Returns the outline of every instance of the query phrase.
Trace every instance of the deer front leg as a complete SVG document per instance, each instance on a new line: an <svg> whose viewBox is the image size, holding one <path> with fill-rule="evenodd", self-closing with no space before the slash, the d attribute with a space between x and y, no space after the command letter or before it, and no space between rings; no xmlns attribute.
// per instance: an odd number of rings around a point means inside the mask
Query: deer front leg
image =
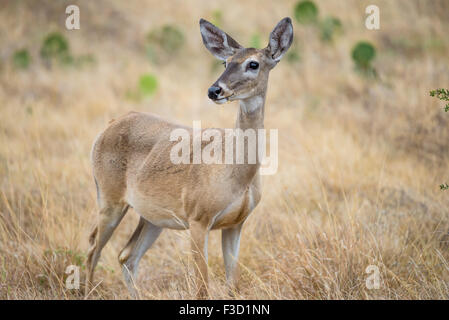
<svg viewBox="0 0 449 320"><path fill-rule="evenodd" d="M238 278L238 257L240 244L240 240L241 230L243 223L241 223L233 227L222 230L222 247L226 276L227 283L230 289L232 295L232 290L236 289L237 282Z"/></svg>
<svg viewBox="0 0 449 320"><path fill-rule="evenodd" d="M207 258L207 253L208 235L209 229L207 225L199 221L190 221L191 245L191 249L192 249L195 266L196 281L197 291L197 298L202 299L206 298L208 294L208 281Z"/></svg>

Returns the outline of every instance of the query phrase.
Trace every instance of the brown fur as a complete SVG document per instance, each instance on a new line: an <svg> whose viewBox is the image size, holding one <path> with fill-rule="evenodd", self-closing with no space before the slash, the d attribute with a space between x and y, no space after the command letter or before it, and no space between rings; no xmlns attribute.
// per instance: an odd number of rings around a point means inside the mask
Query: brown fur
<svg viewBox="0 0 449 320"><path fill-rule="evenodd" d="M100 220L90 237L91 248L88 255L88 272L86 294L93 277L93 272L101 251L130 205L141 217L139 224L127 245L122 251L119 259L124 267L124 275L131 293L134 289L133 278L140 258L156 239L162 228L183 229L190 229L194 257L197 269L198 296L203 297L207 291L207 234L212 229L223 229L223 246L227 276L232 283L235 279L237 257L231 257L229 252L238 255L238 244L242 224L261 199L259 170L260 165L259 158L255 164L173 164L170 159L170 151L177 142L170 142L170 133L177 128L189 129L192 144L192 129L178 125L147 113L130 112L130 113L110 123L104 132L100 134L93 146L92 153L93 172L97 186L100 211ZM237 41L228 38L234 48L225 47L226 51L214 50L220 54L237 50L235 54L229 58L227 68L216 83L222 83L233 97L242 101L235 128L248 129L258 129L263 128L265 97L269 72L276 63L271 60L269 47L263 50L239 48ZM257 76L246 71L242 63L252 56L259 61L260 67ZM213 40L220 39L220 30L205 21L208 27L207 32L213 32Z"/></svg>

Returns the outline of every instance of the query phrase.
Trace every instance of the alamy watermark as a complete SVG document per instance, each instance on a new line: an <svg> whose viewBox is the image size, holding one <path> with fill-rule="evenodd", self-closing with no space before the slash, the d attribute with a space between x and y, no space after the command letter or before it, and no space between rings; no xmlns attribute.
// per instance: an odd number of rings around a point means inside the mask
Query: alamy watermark
<svg viewBox="0 0 449 320"><path fill-rule="evenodd" d="M182 128L178 128L173 130L170 135L170 141L177 142L171 149L170 154L170 159L173 164L254 164L259 162L261 166L259 171L261 175L272 175L276 173L278 168L278 129L269 129L270 137L269 157L266 153L266 143L267 129L254 129L250 128L243 130L238 128L232 129L201 129L201 121L193 121L193 133L186 129ZM247 152L245 154L245 144Z"/></svg>
<svg viewBox="0 0 449 320"><path fill-rule="evenodd" d="M80 287L80 267L76 265L68 265L65 272L68 275L65 282L66 288L70 290L78 290ZM368 265L364 272L369 275L365 281L365 285L368 290L380 289L380 285L381 281L379 268L375 265Z"/></svg>
<svg viewBox="0 0 449 320"><path fill-rule="evenodd" d="M369 30L379 30L380 28L380 11L378 6L374 5L370 5L366 7L365 12L368 15L365 20L365 27Z"/></svg>
<svg viewBox="0 0 449 320"><path fill-rule="evenodd" d="M76 289L77 291L80 287L80 277L79 266L75 265L70 265L66 267L65 273L69 276L67 276L65 284L67 289L71 290Z"/></svg>
<svg viewBox="0 0 449 320"><path fill-rule="evenodd" d="M69 15L66 19L65 24L67 29L70 30L75 30L73 29L79 30L80 28L80 10L78 6L76 5L69 5L68 7L67 5L65 12Z"/></svg>
<svg viewBox="0 0 449 320"><path fill-rule="evenodd" d="M366 288L370 290L375 289L380 289L380 272L378 267L374 265L370 265L365 269L365 273L370 274L366 279L365 284Z"/></svg>

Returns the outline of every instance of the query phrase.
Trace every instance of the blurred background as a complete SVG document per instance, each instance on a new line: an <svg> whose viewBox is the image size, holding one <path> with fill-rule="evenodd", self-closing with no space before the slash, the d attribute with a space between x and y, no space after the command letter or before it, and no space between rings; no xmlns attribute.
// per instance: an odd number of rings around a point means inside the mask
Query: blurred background
<svg viewBox="0 0 449 320"><path fill-rule="evenodd" d="M202 127L233 127L239 103L235 102L218 107L207 98L207 89L225 68L204 48L199 31L199 18L204 18L217 25L246 47L266 47L269 34L279 20L288 15L294 20L294 41L292 47L270 76L265 115L266 129L279 129L279 171L274 176L263 176L263 199L244 225L240 259L242 274L238 299L447 299L449 295L449 191L439 186L449 181L449 114L444 112L444 102L429 95L430 90L449 87L449 0L365 1L361 0L269 1L265 0L233 1L138 1L98 0L94 1L2 0L0 10L0 299L80 299L82 290L67 290L65 284L67 265L78 265L83 275L89 233L97 217L96 197L89 156L95 136L113 119L132 110L150 112L190 126L193 120L202 120ZM194 299L188 232L167 230L141 261L138 282L142 295L148 299ZM131 209L104 250L95 277L99 284L89 298L98 299L128 298L117 257L137 224L137 215ZM219 232L212 232L210 242L211 297L227 298ZM67 30L65 8L72 3L80 7L80 30ZM365 8L373 3L380 8L380 30L367 30ZM365 285L368 265L375 265L380 271L380 288L369 290Z"/></svg>

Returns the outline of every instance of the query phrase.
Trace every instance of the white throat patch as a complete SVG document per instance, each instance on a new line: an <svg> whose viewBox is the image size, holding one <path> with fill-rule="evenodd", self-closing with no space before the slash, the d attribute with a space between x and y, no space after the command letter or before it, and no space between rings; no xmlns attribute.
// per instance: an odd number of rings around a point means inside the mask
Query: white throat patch
<svg viewBox="0 0 449 320"><path fill-rule="evenodd" d="M251 113L259 109L263 104L263 98L260 96L254 96L254 97L246 99L239 101L241 102L240 104L242 108L245 113Z"/></svg>

